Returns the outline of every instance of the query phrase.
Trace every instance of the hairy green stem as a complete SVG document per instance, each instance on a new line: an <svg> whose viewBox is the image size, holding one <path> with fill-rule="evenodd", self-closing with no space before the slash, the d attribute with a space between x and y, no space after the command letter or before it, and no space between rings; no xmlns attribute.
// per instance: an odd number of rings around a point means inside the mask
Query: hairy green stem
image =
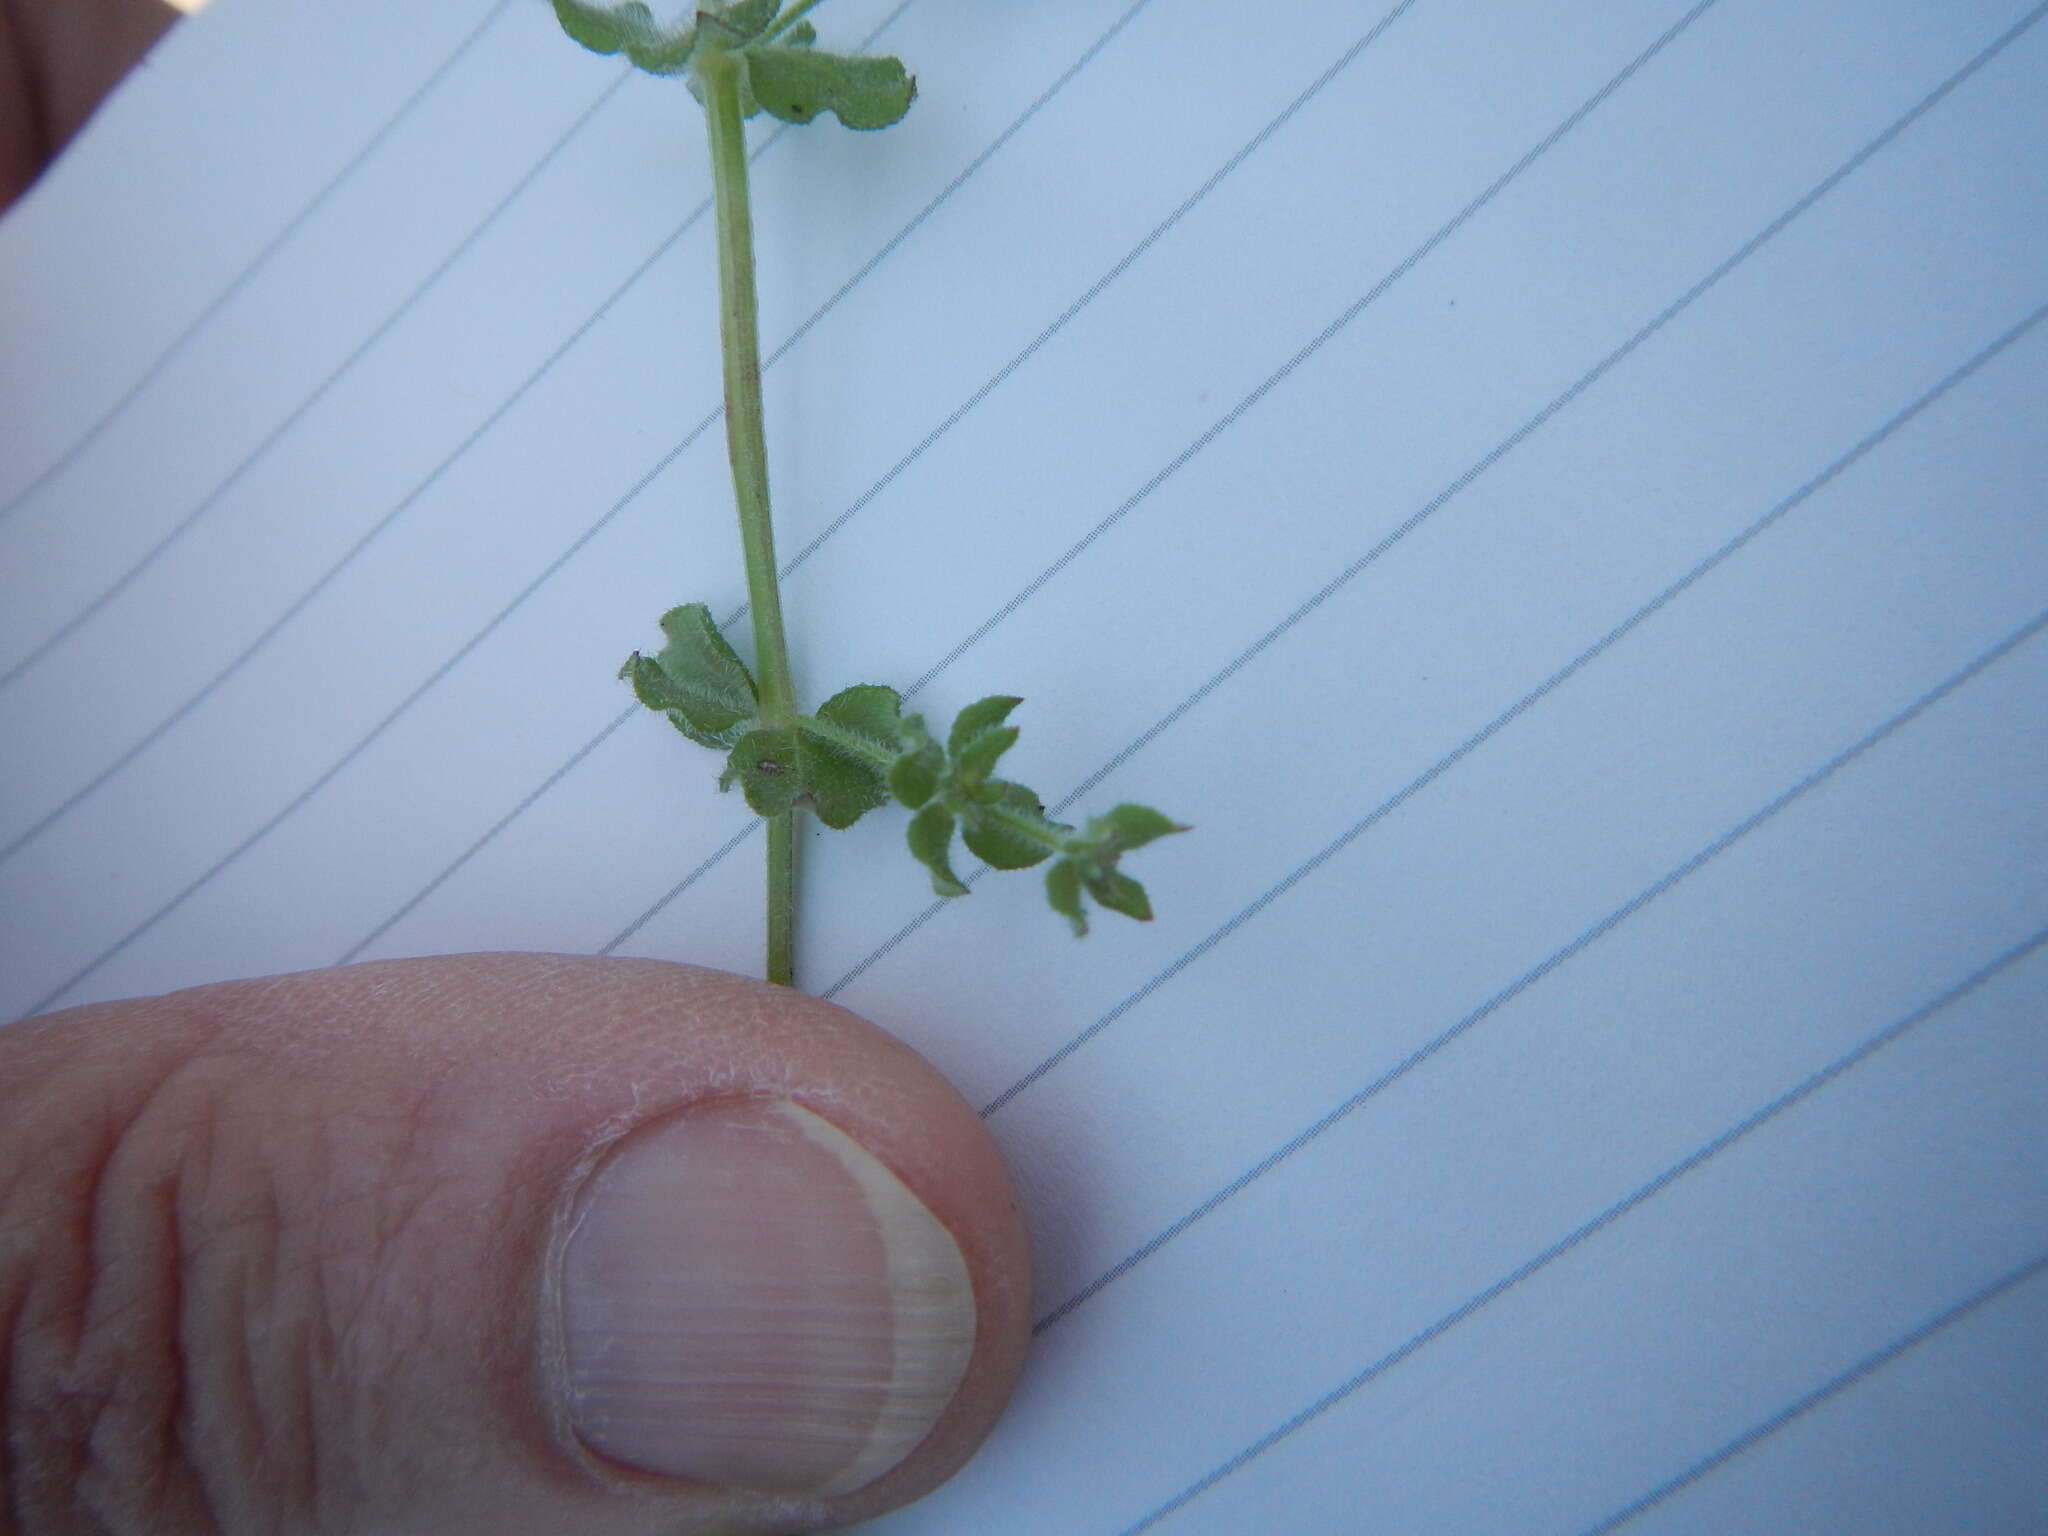
<svg viewBox="0 0 2048 1536"><path fill-rule="evenodd" d="M727 439L749 597L761 722L785 728L795 721L796 707L784 633L771 520L762 405L758 321L746 150L740 98L740 61L724 49L699 45L695 69L705 108L714 181L721 305L720 318ZM766 979L778 985L794 986L795 841L792 811L768 818L767 925Z"/></svg>

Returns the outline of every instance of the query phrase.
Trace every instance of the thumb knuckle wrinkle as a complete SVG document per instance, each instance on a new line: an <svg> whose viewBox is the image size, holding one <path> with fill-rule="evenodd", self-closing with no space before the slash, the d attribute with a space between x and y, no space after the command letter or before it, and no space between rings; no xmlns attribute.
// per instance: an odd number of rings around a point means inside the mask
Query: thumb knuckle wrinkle
<svg viewBox="0 0 2048 1536"><path fill-rule="evenodd" d="M274 1169L225 1114L216 1073L177 1067L134 1093L115 1084L83 1097L62 1079L0 1088L0 1536L272 1531L310 1523L318 1484L312 1418L322 1327L303 1302L320 1299L318 1279L293 1271L294 1234Z"/></svg>

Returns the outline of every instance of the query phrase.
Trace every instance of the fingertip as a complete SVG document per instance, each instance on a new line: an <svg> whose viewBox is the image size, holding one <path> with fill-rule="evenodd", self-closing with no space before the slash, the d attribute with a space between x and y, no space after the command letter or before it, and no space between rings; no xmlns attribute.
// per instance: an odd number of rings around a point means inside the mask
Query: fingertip
<svg viewBox="0 0 2048 1536"><path fill-rule="evenodd" d="M588 1191L633 1155L671 1160L646 1144L662 1139L716 1163L732 1142L752 1140L750 1177L732 1189L730 1159L718 1169L719 1198L809 1223L811 1250L829 1247L823 1213L796 1211L788 1182L769 1195L782 1168L765 1125L785 1107L817 1123L787 1141L794 1156L839 1135L840 1175L851 1165L866 1192L854 1203L884 1210L883 1228L899 1230L911 1223L886 1219L892 1185L913 1200L955 1247L970 1291L971 1342L948 1396L906 1454L827 1478L812 1517L833 1524L879 1514L917 1498L951 1476L986 1438L1010 1397L1029 1343L1029 1247L1009 1172L978 1114L926 1060L877 1026L839 1006L747 978L658 962L517 957L463 957L464 986L535 991L549 998L549 1018L574 1021L572 1044L554 1024L545 1028L558 1073L591 1093L599 1082L636 1084L630 1103L592 1103L605 1128L568 1181L560 1210L556 1266L570 1261L572 1233L591 1234ZM586 1447L631 1475L682 1471L643 1440L594 1444L569 1415L564 1423ZM708 1470L761 1464L761 1446L750 1441L734 1454L700 1463L699 1481L722 1482ZM663 1196L678 1229L693 1196L671 1185ZM835 1173L822 1166L799 1179L830 1199ZM702 1215L731 1234L731 1204ZM571 1378L566 1321L556 1369ZM885 1175L875 1180L858 1169L863 1157ZM752 1319L734 1317L735 1330L754 1331ZM766 1492L791 1492L763 1476ZM749 1240L775 1244L754 1229ZM678 1230L665 1242L687 1245Z"/></svg>

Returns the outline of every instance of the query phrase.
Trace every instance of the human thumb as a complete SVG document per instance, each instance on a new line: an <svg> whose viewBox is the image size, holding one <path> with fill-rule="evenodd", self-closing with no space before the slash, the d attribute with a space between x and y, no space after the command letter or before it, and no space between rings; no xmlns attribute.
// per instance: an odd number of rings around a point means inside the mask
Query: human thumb
<svg viewBox="0 0 2048 1536"><path fill-rule="evenodd" d="M977 1117L919 1057L842 1009L728 975L649 962L504 955L382 963L89 1007L0 1029L0 1532L448 1532L799 1532L861 1520L911 1501L952 1473L984 1438L1010 1391L1028 1334L1027 1257L1007 1175Z"/></svg>

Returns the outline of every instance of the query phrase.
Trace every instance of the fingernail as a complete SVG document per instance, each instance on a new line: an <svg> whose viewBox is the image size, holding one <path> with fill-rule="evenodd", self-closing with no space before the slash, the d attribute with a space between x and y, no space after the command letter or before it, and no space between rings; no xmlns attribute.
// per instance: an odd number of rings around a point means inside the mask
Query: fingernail
<svg viewBox="0 0 2048 1536"><path fill-rule="evenodd" d="M634 1130L606 1155L583 1194L563 1256L562 1298L570 1422L591 1450L635 1468L739 1489L831 1495L859 1489L900 1463L931 1430L964 1376L975 1333L975 1304L960 1248L927 1207L872 1154L821 1116L784 1099L712 1100Z"/></svg>

